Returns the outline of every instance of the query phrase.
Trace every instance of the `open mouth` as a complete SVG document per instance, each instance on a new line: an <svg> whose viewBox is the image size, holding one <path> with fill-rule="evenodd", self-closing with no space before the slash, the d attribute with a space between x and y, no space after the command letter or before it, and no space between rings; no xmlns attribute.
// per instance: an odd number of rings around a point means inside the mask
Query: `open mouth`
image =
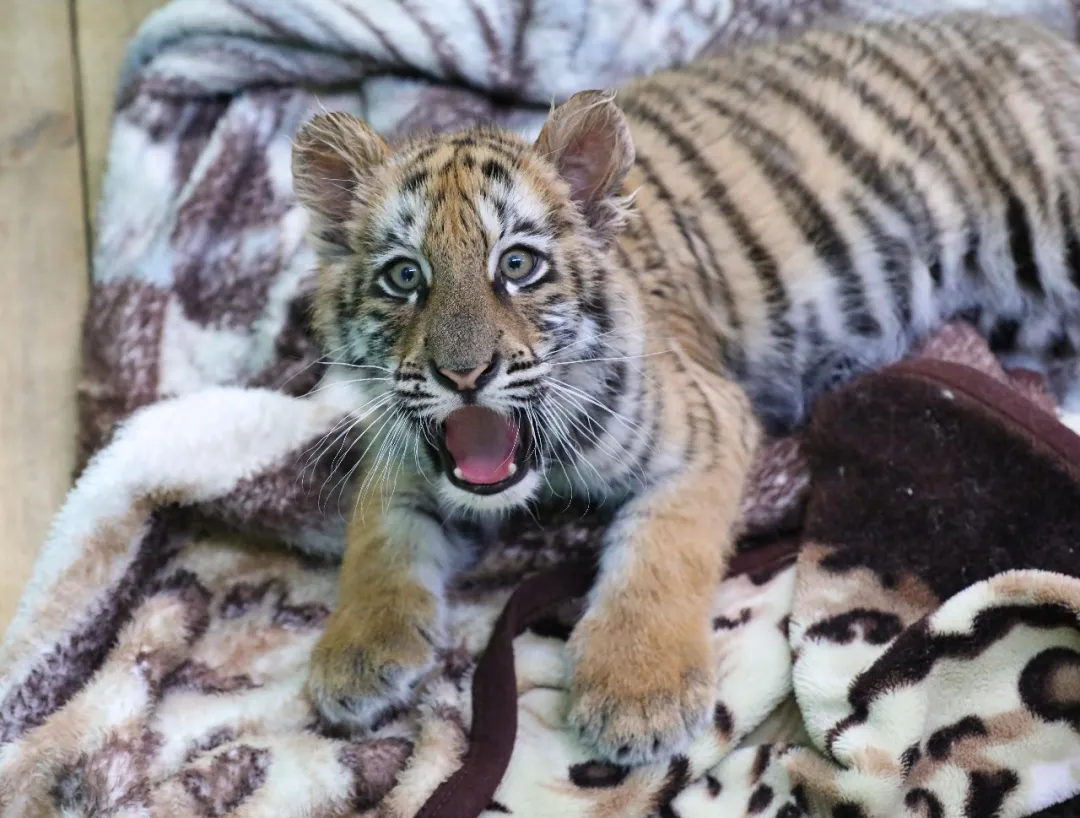
<svg viewBox="0 0 1080 818"><path fill-rule="evenodd" d="M528 453L528 424L522 419L511 418L484 407L469 405L453 411L446 419L438 435L438 455L448 479L456 486L476 494L487 495L499 493L520 481L530 468Z"/></svg>

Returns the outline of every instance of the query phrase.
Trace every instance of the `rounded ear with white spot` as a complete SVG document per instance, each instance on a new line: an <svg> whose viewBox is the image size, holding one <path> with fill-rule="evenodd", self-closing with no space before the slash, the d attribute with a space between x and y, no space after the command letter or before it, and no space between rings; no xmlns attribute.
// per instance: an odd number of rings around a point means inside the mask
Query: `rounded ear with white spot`
<svg viewBox="0 0 1080 818"><path fill-rule="evenodd" d="M612 94L598 91L584 91L576 94L551 112L535 144L536 150L554 164L562 179L569 185L571 196L593 228L602 234L611 234L621 226L623 211L619 198L625 178L634 161L635 153L628 125Z"/></svg>
<svg viewBox="0 0 1080 818"><path fill-rule="evenodd" d="M363 199L363 188L375 169L389 159L390 150L384 139L359 118L341 112L317 115L301 127L295 138L292 157L293 187L298 200L310 212L312 219L311 235L318 251L329 254L339 254L349 249L345 226L351 216L354 204Z"/></svg>

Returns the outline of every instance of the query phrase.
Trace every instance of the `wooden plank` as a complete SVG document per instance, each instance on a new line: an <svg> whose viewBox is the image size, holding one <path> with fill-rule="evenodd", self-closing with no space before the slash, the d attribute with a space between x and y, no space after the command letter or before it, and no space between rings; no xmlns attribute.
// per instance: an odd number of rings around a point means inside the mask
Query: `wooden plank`
<svg viewBox="0 0 1080 818"><path fill-rule="evenodd" d="M75 0L76 37L83 117L84 155L89 216L92 224L100 196L108 149L117 77L129 42L141 23L151 12L164 5L167 0Z"/></svg>
<svg viewBox="0 0 1080 818"><path fill-rule="evenodd" d="M87 296L86 244L69 3L60 0L0 2L0 105L5 117L0 122L0 286L4 295L0 302L0 564L0 628L8 623L45 533L68 488L73 460L75 432L74 392L79 358L80 327Z"/></svg>

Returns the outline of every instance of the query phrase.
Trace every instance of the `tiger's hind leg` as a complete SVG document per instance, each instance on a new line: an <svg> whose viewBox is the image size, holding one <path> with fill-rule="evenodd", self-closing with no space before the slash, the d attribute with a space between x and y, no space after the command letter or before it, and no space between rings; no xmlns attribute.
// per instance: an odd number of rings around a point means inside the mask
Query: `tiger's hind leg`
<svg viewBox="0 0 1080 818"><path fill-rule="evenodd" d="M794 432L807 422L817 399L825 393L840 386L858 376L897 359L898 355L892 356L875 347L860 353L842 349L827 349L806 365L802 372L772 372L770 376L747 381L744 386L764 430L768 436L781 436Z"/></svg>
<svg viewBox="0 0 1080 818"><path fill-rule="evenodd" d="M1064 411L1080 411L1080 312L1064 317L1048 303L1044 302L1029 311L1022 321L1010 318L997 319L988 331L982 326L990 347L1003 367L1008 370L1028 370L1043 376L1052 398Z"/></svg>
<svg viewBox="0 0 1080 818"><path fill-rule="evenodd" d="M1073 413L1080 412L1080 358L1075 356L1052 361L1046 368L1046 377L1052 395L1059 406L1063 411Z"/></svg>

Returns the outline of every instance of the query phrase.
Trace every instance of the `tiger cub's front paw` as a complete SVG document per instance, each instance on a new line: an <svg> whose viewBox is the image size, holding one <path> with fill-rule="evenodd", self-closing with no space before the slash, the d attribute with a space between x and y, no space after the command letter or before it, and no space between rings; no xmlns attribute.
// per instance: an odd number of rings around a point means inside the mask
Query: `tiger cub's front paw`
<svg viewBox="0 0 1080 818"><path fill-rule="evenodd" d="M676 640L660 641L648 629L613 622L591 621L584 619L569 643L573 660L568 721L583 742L610 763L633 765L664 761L685 750L706 725L715 702L715 676L709 639L696 622Z"/></svg>
<svg viewBox="0 0 1080 818"><path fill-rule="evenodd" d="M346 605L334 612L323 635L313 651L307 689L312 702L323 718L331 724L355 730L367 730L387 713L409 701L419 680L432 668L441 638L434 604L418 604L412 603L378 608L372 605Z"/></svg>

